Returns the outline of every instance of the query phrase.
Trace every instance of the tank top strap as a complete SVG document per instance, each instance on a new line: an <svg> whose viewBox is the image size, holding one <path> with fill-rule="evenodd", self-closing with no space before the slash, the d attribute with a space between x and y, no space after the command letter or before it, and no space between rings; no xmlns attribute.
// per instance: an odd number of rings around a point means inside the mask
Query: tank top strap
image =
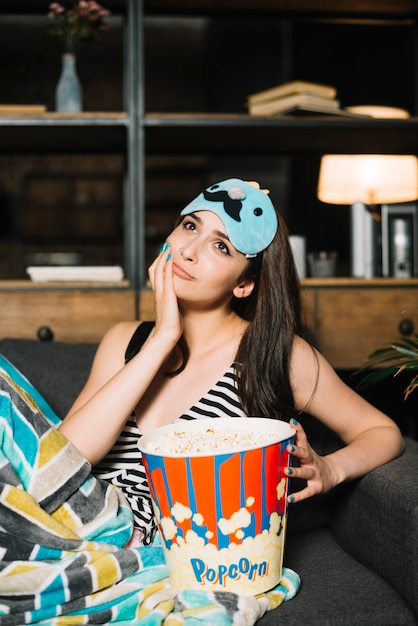
<svg viewBox="0 0 418 626"><path fill-rule="evenodd" d="M139 351L145 342L155 324L155 323L151 321L141 322L137 328L131 338L125 353L125 363L129 362Z"/></svg>

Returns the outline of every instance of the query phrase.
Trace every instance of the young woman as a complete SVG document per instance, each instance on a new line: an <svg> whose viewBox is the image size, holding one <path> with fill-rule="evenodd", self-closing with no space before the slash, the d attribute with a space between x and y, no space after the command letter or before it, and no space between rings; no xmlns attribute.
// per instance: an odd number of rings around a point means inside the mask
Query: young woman
<svg viewBox="0 0 418 626"><path fill-rule="evenodd" d="M296 431L295 444L289 449L299 466L287 469L289 475L306 480L306 487L290 497L295 502L329 490L340 483L356 478L402 453L403 443L399 430L391 419L369 404L341 381L327 361L303 339L298 282L285 224L277 214L267 194L257 184L231 178L206 189L182 211L180 222L168 237L160 253L148 270L155 299L155 324L146 338L144 326L134 322L119 323L108 332L99 346L88 381L60 429L95 467L95 474L121 487L131 504L142 542L151 542L154 530L149 494L137 444L142 433L177 420L213 416L262 416L291 421ZM336 432L347 445L331 455L320 456L312 449L302 427L294 417L306 410ZM131 358L126 362L127 347Z"/></svg>

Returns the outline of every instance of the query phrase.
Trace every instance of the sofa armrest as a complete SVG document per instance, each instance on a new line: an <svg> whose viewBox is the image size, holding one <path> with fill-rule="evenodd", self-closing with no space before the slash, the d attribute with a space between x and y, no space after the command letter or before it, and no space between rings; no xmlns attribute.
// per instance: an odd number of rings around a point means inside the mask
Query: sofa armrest
<svg viewBox="0 0 418 626"><path fill-rule="evenodd" d="M95 353L97 349L97 344L89 343L43 342L27 339L7 338L0 340L0 353L10 361L34 386L43 396L60 418L64 417L80 392L87 379Z"/></svg>
<svg viewBox="0 0 418 626"><path fill-rule="evenodd" d="M348 553L387 580L405 599L418 615L418 531L418 441L407 440L405 453L397 459L371 472L353 485L340 501L334 513L331 526L337 540Z"/></svg>

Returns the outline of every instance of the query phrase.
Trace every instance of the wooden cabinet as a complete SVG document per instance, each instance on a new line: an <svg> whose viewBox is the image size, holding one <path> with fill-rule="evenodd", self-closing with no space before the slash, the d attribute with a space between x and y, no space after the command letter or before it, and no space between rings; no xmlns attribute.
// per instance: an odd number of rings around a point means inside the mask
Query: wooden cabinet
<svg viewBox="0 0 418 626"><path fill-rule="evenodd" d="M418 278L404 280L396 279L306 279L302 281L302 300L305 323L314 331L324 355L336 369L349 370L358 368L371 352L403 334L410 336L418 332ZM83 342L98 342L111 325L124 320L150 320L154 319L153 294L147 287L139 291L131 290L126 282L119 284L68 284L64 287L61 283L32 284L27 281L4 281L0 286L0 338L11 337L37 339L41 328L51 329L56 341Z"/></svg>
<svg viewBox="0 0 418 626"><path fill-rule="evenodd" d="M418 279L376 279L372 280L352 279L308 279L302 280L302 302L304 322L316 335L321 351L334 368L340 370L356 370L374 350L404 334L410 336L418 332ZM143 320L153 319L153 298L150 290L143 290L138 298L139 318Z"/></svg>
<svg viewBox="0 0 418 626"><path fill-rule="evenodd" d="M308 279L303 284L303 292L308 322L317 336L321 350L325 356L336 369L357 369L372 352L404 334L408 336L418 333L418 279L399 280L389 279L362 280L352 279L326 280Z"/></svg>
<svg viewBox="0 0 418 626"><path fill-rule="evenodd" d="M53 339L57 341L80 342L98 342L112 325L120 321L137 319L135 292L127 288L127 284L118 286L111 284L69 284L65 287L59 283L46 283L41 286L21 281L8 281L0 284L0 338L12 337L17 338L40 339L40 333L44 333L43 338L49 341L48 330L53 334Z"/></svg>

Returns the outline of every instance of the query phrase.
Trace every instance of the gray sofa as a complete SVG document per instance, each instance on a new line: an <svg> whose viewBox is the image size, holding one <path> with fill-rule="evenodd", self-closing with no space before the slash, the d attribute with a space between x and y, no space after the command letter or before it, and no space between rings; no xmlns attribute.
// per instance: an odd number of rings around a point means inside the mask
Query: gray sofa
<svg viewBox="0 0 418 626"><path fill-rule="evenodd" d="M287 625L350 626L373 625L398 626L418 624L418 442L408 440L405 454L400 458L374 471L360 480L342 487L329 494L290 507L284 564L300 573L301 589L293 600L266 614L259 622L260 626L282 624ZM43 343L30 340L4 339L0 341L0 352L22 371L42 394L59 415L63 416L80 390L87 376L97 346L92 344ZM340 443L317 422L307 415L302 420L311 441L319 453L327 453Z"/></svg>

